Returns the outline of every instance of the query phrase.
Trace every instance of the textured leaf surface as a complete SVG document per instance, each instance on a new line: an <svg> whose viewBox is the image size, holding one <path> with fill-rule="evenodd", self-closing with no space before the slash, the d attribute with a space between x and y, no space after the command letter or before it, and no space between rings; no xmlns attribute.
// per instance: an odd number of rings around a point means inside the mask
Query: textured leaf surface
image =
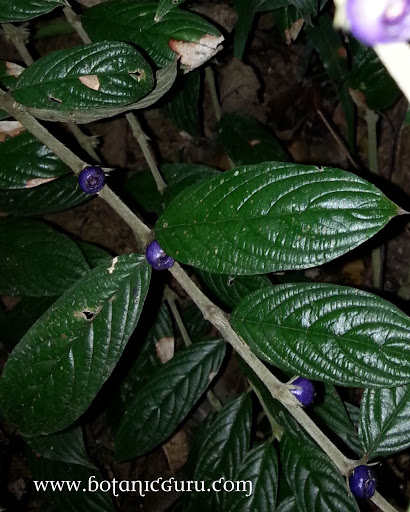
<svg viewBox="0 0 410 512"><path fill-rule="evenodd" d="M16 137L10 138L0 144L0 189L13 189L30 188L43 184L45 180L52 179L59 177L70 172L69 168L49 149L28 132L25 131Z"/></svg>
<svg viewBox="0 0 410 512"><path fill-rule="evenodd" d="M153 87L153 76L151 68L139 52L126 43L105 41L100 43L93 43L69 49L55 51L41 58L25 70L14 85L12 92L14 99L26 106L41 109L61 110L66 111L70 110L93 109L131 104L147 95Z"/></svg>
<svg viewBox="0 0 410 512"><path fill-rule="evenodd" d="M202 271L198 271L199 275L208 287L216 296L220 300L232 308L235 308L245 296L252 292L271 285L270 280L265 276L233 276L221 274L214 274Z"/></svg>
<svg viewBox="0 0 410 512"><path fill-rule="evenodd" d="M169 64L174 60L176 55L169 45L171 40L191 42L197 42L204 36L208 34L217 38L221 37L220 32L211 24L197 15L180 9L173 9L163 16L157 23L154 18L159 4L155 1L112 0L95 6L86 10L82 17L82 21L85 29L93 40L99 41L104 40L119 40L136 44L146 51L158 66L163 67Z"/></svg>
<svg viewBox="0 0 410 512"><path fill-rule="evenodd" d="M126 414L118 429L116 439L116 453L120 461L140 456L150 451L169 437L207 388L212 378L218 371L225 355L225 344L222 340L218 342L214 341L199 342L178 353L151 376L145 385L140 386L134 396L134 400L126 410Z"/></svg>
<svg viewBox="0 0 410 512"><path fill-rule="evenodd" d="M278 161L282 162L289 161L289 156L287 152L271 132L255 119L238 113L224 113L217 125L218 138L224 147L230 157L236 165L253 164L268 161Z"/></svg>
<svg viewBox="0 0 410 512"><path fill-rule="evenodd" d="M77 464L95 469L95 465L91 461L87 455L84 443L82 429L79 424L75 424L63 431L45 436L30 437L24 439L34 451L43 458L73 464Z"/></svg>
<svg viewBox="0 0 410 512"><path fill-rule="evenodd" d="M301 512L324 511L335 511L358 512L358 507L354 499L347 494L345 480L336 467L322 450L312 442L307 442L306 438L300 438L285 433L280 443L280 457L283 473L294 494L296 505L296 511Z"/></svg>
<svg viewBox="0 0 410 512"><path fill-rule="evenodd" d="M243 461L235 478L236 482L243 481L252 482L252 491L249 497L246 492L234 492L228 495L227 503L224 509L227 512L273 512L275 508L277 494L278 480L278 465L277 456L274 448L271 443L266 442L259 445L248 452Z"/></svg>
<svg viewBox="0 0 410 512"><path fill-rule="evenodd" d="M314 404L313 409L315 415L334 433L359 457L363 456L363 449L360 442L356 428L353 425L342 401L335 387L329 384L326 384L323 398L318 405Z"/></svg>
<svg viewBox="0 0 410 512"><path fill-rule="evenodd" d="M71 173L54 180L30 189L6 189L0 190L0 212L16 215L40 215L64 210L78 205L90 199L90 195L83 192L78 185L76 176Z"/></svg>
<svg viewBox="0 0 410 512"><path fill-rule="evenodd" d="M159 0L159 4L156 12L155 19L160 19L167 13L174 8L182 4L185 0Z"/></svg>
<svg viewBox="0 0 410 512"><path fill-rule="evenodd" d="M150 275L150 269L143 255L130 255L115 258L110 266L103 264L88 273L58 299L48 311L34 325L15 348L6 364L0 384L0 407L8 419L17 425L23 435L30 436L53 433L70 425L86 410L105 381L109 377L137 323L148 288Z"/></svg>
<svg viewBox="0 0 410 512"><path fill-rule="evenodd" d="M359 434L365 451L371 459L385 456L402 451L410 446L409 428L410 418L410 384L390 389L370 389L366 390L362 398L360 408L360 415Z"/></svg>
<svg viewBox="0 0 410 512"><path fill-rule="evenodd" d="M231 317L232 325L259 357L289 372L316 380L348 386L373 387L386 387L397 386L409 381L410 375L410 319L395 306L374 295L352 288L326 284L301 283L279 285L249 294L234 311Z"/></svg>
<svg viewBox="0 0 410 512"><path fill-rule="evenodd" d="M59 111L48 108L38 109L40 108L28 108L29 112L35 117L42 120L55 122L57 121L62 122L71 121L77 123L88 123L102 119L108 118L133 110L146 108L154 104L168 92L172 86L175 80L177 71L177 59L173 63L163 69L158 70L155 76L156 86L149 94L136 102L128 104L124 106L106 106L102 109L66 111L61 110Z"/></svg>
<svg viewBox="0 0 410 512"><path fill-rule="evenodd" d="M70 238L47 225L38 221L25 219L1 219L0 224L0 263L2 270L0 277L0 294L23 296L54 296L59 295L63 292L90 269L77 245Z"/></svg>
<svg viewBox="0 0 410 512"><path fill-rule="evenodd" d="M199 443L200 448L195 461L195 468L192 475L192 480L204 480L206 488L212 481L222 478L232 480L239 469L248 451L250 434L252 409L250 397L246 395L242 395L225 406L211 422L205 432L199 432L201 436ZM188 510L199 512L209 512L209 510L226 510L221 504L227 499L223 492L215 493L211 491L207 495L205 501L203 493L193 493L188 497L189 503Z"/></svg>
<svg viewBox="0 0 410 512"><path fill-rule="evenodd" d="M53 504L53 510L68 512L113 512L116 510L113 506L109 492L104 492L98 488L94 492L89 492L87 488L88 481L94 482L95 487L102 482L102 478L99 472L95 468L91 468L76 464L71 464L44 458L38 458L32 455L30 463L30 468L32 471L34 480L42 482L51 481L58 483L66 482L70 484L80 481L79 491L70 490L64 485L61 490L52 492L50 486L47 492L48 498Z"/></svg>
<svg viewBox="0 0 410 512"><path fill-rule="evenodd" d="M225 274L256 274L284 270L307 268L325 263L356 247L380 230L399 209L375 187L357 176L337 169L268 162L257 165L241 167L187 189L172 201L155 225L155 232L162 248L179 262L191 265L210 272Z"/></svg>
<svg viewBox="0 0 410 512"><path fill-rule="evenodd" d="M298 512L298 511L296 507L296 501L294 497L289 497L282 501L276 509L276 512Z"/></svg>
<svg viewBox="0 0 410 512"><path fill-rule="evenodd" d="M62 0L2 0L0 4L0 23L20 22L28 20L49 12L61 5L64 5L66 2Z"/></svg>

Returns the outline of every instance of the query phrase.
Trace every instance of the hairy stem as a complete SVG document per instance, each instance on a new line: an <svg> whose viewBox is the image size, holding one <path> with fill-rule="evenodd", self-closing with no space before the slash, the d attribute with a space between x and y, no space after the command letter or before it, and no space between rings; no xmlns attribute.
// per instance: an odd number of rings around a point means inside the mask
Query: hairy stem
<svg viewBox="0 0 410 512"><path fill-rule="evenodd" d="M22 58L26 66L31 65L34 61L32 57L26 47L26 38L24 32L20 29L9 23L3 23L2 27L8 39L10 40L17 50Z"/></svg>

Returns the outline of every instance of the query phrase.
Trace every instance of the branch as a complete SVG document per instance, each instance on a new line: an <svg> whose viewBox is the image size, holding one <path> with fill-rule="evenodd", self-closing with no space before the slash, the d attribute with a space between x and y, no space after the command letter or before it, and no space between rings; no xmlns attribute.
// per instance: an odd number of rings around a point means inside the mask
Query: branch
<svg viewBox="0 0 410 512"><path fill-rule="evenodd" d="M15 47L21 56L26 66L31 65L34 61L32 57L28 51L25 45L26 41L26 36L21 28L18 28L13 25L8 23L3 23L2 27L7 37L12 43Z"/></svg>
<svg viewBox="0 0 410 512"><path fill-rule="evenodd" d="M88 44L92 42L88 35L83 28L80 19L80 17L68 6L63 8L63 11L67 20L72 26L75 30L83 42L83 43Z"/></svg>

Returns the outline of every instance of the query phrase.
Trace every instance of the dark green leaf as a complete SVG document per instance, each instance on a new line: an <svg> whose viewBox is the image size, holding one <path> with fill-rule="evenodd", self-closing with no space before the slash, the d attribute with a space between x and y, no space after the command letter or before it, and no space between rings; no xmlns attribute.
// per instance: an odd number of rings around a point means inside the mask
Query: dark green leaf
<svg viewBox="0 0 410 512"><path fill-rule="evenodd" d="M310 19L310 16L318 14L319 9L323 8L327 2L327 0L288 0L293 5L303 14L305 18Z"/></svg>
<svg viewBox="0 0 410 512"><path fill-rule="evenodd" d="M0 61L0 82L7 90L14 85L16 81L16 79L21 73L25 69L17 64L12 62L4 61ZM0 9L1 12L1 6Z"/></svg>
<svg viewBox="0 0 410 512"><path fill-rule="evenodd" d="M32 455L30 465L33 473L34 481L38 483L40 491L42 485L48 485L47 490L48 499L53 503L53 510L60 512L115 512L108 492L100 490L99 486L102 481L101 474L94 468L90 468L77 464L71 464L44 458L38 458ZM73 487L78 485L78 491ZM54 490L52 487L53 483L55 486ZM71 489L67 486L71 485Z"/></svg>
<svg viewBox="0 0 410 512"><path fill-rule="evenodd" d="M200 84L201 76L199 71L194 71L181 77L180 89L165 106L166 111L169 116L174 122L179 129L195 137L201 136L201 130L199 118L199 111L198 107Z"/></svg>
<svg viewBox="0 0 410 512"><path fill-rule="evenodd" d="M296 501L294 497L289 497L282 501L276 509L276 512L298 512L298 510L296 507Z"/></svg>
<svg viewBox="0 0 410 512"><path fill-rule="evenodd" d="M87 262L91 268L98 266L104 262L109 262L113 257L105 250L100 247L88 242L80 241L76 241Z"/></svg>
<svg viewBox="0 0 410 512"><path fill-rule="evenodd" d="M373 185L350 173L336 169L270 162L237 168L222 175L195 185L178 195L170 204L155 225L156 236L163 250L181 263L192 265L206 271L225 274L248 275L313 267L329 261L356 247L379 231L393 217L398 214L398 207L389 200Z"/></svg>
<svg viewBox="0 0 410 512"><path fill-rule="evenodd" d="M390 107L397 101L401 93L394 80L383 65L373 49L358 43L354 57L353 66L347 81L348 87L354 90L359 91L363 94L366 101L367 106L371 109L380 111Z"/></svg>
<svg viewBox="0 0 410 512"><path fill-rule="evenodd" d="M208 429L203 432L199 441L200 449L195 462L195 468L192 475L192 480L204 481L206 489L214 481L221 478L232 480L239 469L248 451L251 425L252 407L250 397L246 394L239 397L223 407L223 408L210 423ZM228 498L223 492L215 493L211 491L207 495L205 501L203 493L191 493L187 498L189 505L187 509L198 512L208 512L212 510L226 510L221 504Z"/></svg>
<svg viewBox="0 0 410 512"><path fill-rule="evenodd" d="M148 452L168 438L181 422L209 385L211 379L218 371L225 355L225 342L212 340L213 341L199 342L178 353L151 376L144 385L139 387L134 396L134 400L128 406L124 417L118 429L116 439L116 453L120 461L140 456Z"/></svg>
<svg viewBox="0 0 410 512"><path fill-rule="evenodd" d="M309 378L345 386L380 387L396 386L408 382L410 375L410 319L396 307L375 295L352 288L320 283L281 284L252 293L245 298L234 311L231 317L232 325L259 357L284 370Z"/></svg>
<svg viewBox="0 0 410 512"><path fill-rule="evenodd" d="M140 100L134 103L128 104L122 107L118 106L112 107L106 106L102 109L67 111L60 111L48 109L28 108L28 111L34 116L42 120L55 122L58 121L63 122L70 121L78 123L88 123L102 119L108 118L133 110L147 108L155 103L169 91L175 81L177 70L177 59L166 68L158 70L155 76L156 80L156 85L152 92Z"/></svg>
<svg viewBox="0 0 410 512"><path fill-rule="evenodd" d="M64 210L78 205L90 199L90 195L84 193L78 185L76 176L72 173L70 173L50 182L44 184L30 189L18 189L0 190L0 212L15 215L40 215Z"/></svg>
<svg viewBox="0 0 410 512"><path fill-rule="evenodd" d="M359 457L363 456L363 452L356 428L353 425L342 401L334 386L327 384L325 386L325 393L323 399L318 405L314 405L313 408L314 414L318 416L321 421L328 427Z"/></svg>
<svg viewBox="0 0 410 512"><path fill-rule="evenodd" d="M128 105L146 96L151 90L153 86L153 76L151 68L139 52L126 43L105 41L100 43L93 43L69 49L55 51L41 58L29 67L22 73L13 87L12 94L15 100L29 107L62 111L94 109L108 107Z"/></svg>
<svg viewBox="0 0 410 512"><path fill-rule="evenodd" d="M265 276L233 276L221 274L214 274L202 271L198 271L199 275L208 287L215 295L220 300L232 308L235 308L242 299L249 293L271 285L270 280Z"/></svg>
<svg viewBox="0 0 410 512"><path fill-rule="evenodd" d="M163 197L159 193L154 179L150 170L145 170L133 175L126 183L126 188L132 196L142 208L148 212L152 212L159 215L163 210L163 202L168 203L180 192L191 185L197 183L207 180L211 177L220 175L221 172L211 167L198 164L188 164L180 163L178 164L165 164L161 166L161 172L168 186L168 187Z"/></svg>
<svg viewBox="0 0 410 512"><path fill-rule="evenodd" d="M283 37L286 35L285 39L287 43L290 44L292 40L295 40L297 35L303 26L301 24L296 34L292 37L286 33L288 31L292 31L292 28L297 21L301 19L301 15L298 11L294 5L288 5L274 10L273 15L276 26Z"/></svg>
<svg viewBox="0 0 410 512"><path fill-rule="evenodd" d="M155 19L157 20L161 20L164 15L174 8L186 1L184 0L159 0L159 4L155 15Z"/></svg>
<svg viewBox="0 0 410 512"><path fill-rule="evenodd" d="M0 189L16 189L37 187L38 186L70 172L69 168L49 149L28 132L25 131L19 135L8 139L4 142L0 144Z"/></svg>
<svg viewBox="0 0 410 512"><path fill-rule="evenodd" d="M246 492L235 491L228 495L227 503L223 511L230 512L273 512L275 508L277 494L278 480L278 464L276 452L272 444L267 441L250 450L245 457L235 477L235 482L243 482L252 483L252 490L248 489L249 496Z"/></svg>
<svg viewBox="0 0 410 512"><path fill-rule="evenodd" d="M210 331L212 327L209 321L205 320L205 319L202 313L194 303L190 302L186 308L181 311L181 317L184 324L191 340L194 342L202 340Z"/></svg>
<svg viewBox="0 0 410 512"><path fill-rule="evenodd" d="M82 429L79 424L75 424L61 432L44 436L25 438L25 440L37 455L41 455L43 458L73 464L77 464L95 469L95 466L88 457L84 444Z"/></svg>
<svg viewBox="0 0 410 512"><path fill-rule="evenodd" d="M46 313L33 326L15 348L6 364L0 384L0 406L7 418L17 425L23 435L34 436L56 432L70 425L86 410L114 368L138 320L149 284L150 268L142 254L115 257L111 266L103 264L89 272L60 297Z"/></svg>
<svg viewBox="0 0 410 512"><path fill-rule="evenodd" d="M344 402L345 407L351 421L353 425L357 430L359 429L360 413L360 408L354 405L347 402Z"/></svg>
<svg viewBox="0 0 410 512"><path fill-rule="evenodd" d="M219 140L222 144L230 157L236 165L253 164L269 161L277 161L284 162L289 161L289 156L278 140L274 137L272 133L261 124L257 120L245 115L236 113L224 113L217 126Z"/></svg>
<svg viewBox="0 0 410 512"><path fill-rule="evenodd" d="M307 442L305 438L296 437L286 433L280 441L280 457L283 473L294 494L297 512L331 511L358 512L358 507L354 499L347 492L345 480L337 468L323 451L313 442Z"/></svg>
<svg viewBox="0 0 410 512"><path fill-rule="evenodd" d="M410 446L409 430L410 414L410 384L390 389L366 389L362 399L360 409L360 418L359 433L364 449L371 459L382 457L402 451Z"/></svg>
<svg viewBox="0 0 410 512"><path fill-rule="evenodd" d="M51 227L38 221L26 219L11 219L3 218L0 222L0 263L2 270L0 277L0 293L8 295L53 296L59 295L72 285L90 269L77 245L71 239L55 230Z"/></svg>
<svg viewBox="0 0 410 512"><path fill-rule="evenodd" d="M67 3L63 0L2 0L0 6L0 23L21 22L26 21L51 11L57 7Z"/></svg>
<svg viewBox="0 0 410 512"><path fill-rule="evenodd" d="M177 9L173 9L163 16L159 22L154 19L158 6L156 1L135 2L134 0L112 0L97 5L85 11L82 17L82 21L85 29L93 40L119 40L136 44L145 49L158 67L163 67L171 63L175 59L176 53L170 48L178 41L197 43L186 46L194 51L197 57L204 58L204 62L212 56L212 47L220 43L223 38L218 30L210 23L193 13ZM204 36L208 36L208 41L200 41ZM186 64L182 58L181 63ZM197 66L187 66L191 68Z"/></svg>
<svg viewBox="0 0 410 512"><path fill-rule="evenodd" d="M2 340L10 351L13 348L40 316L42 316L45 312L53 303L58 298L45 296L46 297L23 297L11 311L6 313L4 318L0 324L0 329Z"/></svg>

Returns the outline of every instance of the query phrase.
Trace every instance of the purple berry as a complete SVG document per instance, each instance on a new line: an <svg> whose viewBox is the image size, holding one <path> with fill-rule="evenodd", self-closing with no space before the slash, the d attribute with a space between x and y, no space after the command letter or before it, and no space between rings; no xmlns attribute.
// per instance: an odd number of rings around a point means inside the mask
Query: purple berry
<svg viewBox="0 0 410 512"><path fill-rule="evenodd" d="M105 174L103 170L99 167L91 166L87 167L81 171L78 177L78 182L80 187L85 193L89 194L93 194L97 193L104 187L105 183Z"/></svg>
<svg viewBox="0 0 410 512"><path fill-rule="evenodd" d="M289 383L295 386L299 386L299 389L291 389L292 394L294 394L301 404L306 407L312 404L314 398L315 390L313 383L309 380L301 377L299 377Z"/></svg>
<svg viewBox="0 0 410 512"><path fill-rule="evenodd" d="M161 248L156 240L155 240L149 244L146 250L146 257L149 264L156 270L164 270L170 268L174 264L175 260L171 257L166 254Z"/></svg>
<svg viewBox="0 0 410 512"><path fill-rule="evenodd" d="M352 493L356 498L363 499L370 499L374 495L376 488L377 484L376 477L374 470L370 467L366 465L360 465L355 468L349 477L349 485Z"/></svg>
<svg viewBox="0 0 410 512"><path fill-rule="evenodd" d="M347 0L346 5L346 14L350 28L353 34L364 43L370 46L381 43L406 41L410 39L410 0Z"/></svg>

